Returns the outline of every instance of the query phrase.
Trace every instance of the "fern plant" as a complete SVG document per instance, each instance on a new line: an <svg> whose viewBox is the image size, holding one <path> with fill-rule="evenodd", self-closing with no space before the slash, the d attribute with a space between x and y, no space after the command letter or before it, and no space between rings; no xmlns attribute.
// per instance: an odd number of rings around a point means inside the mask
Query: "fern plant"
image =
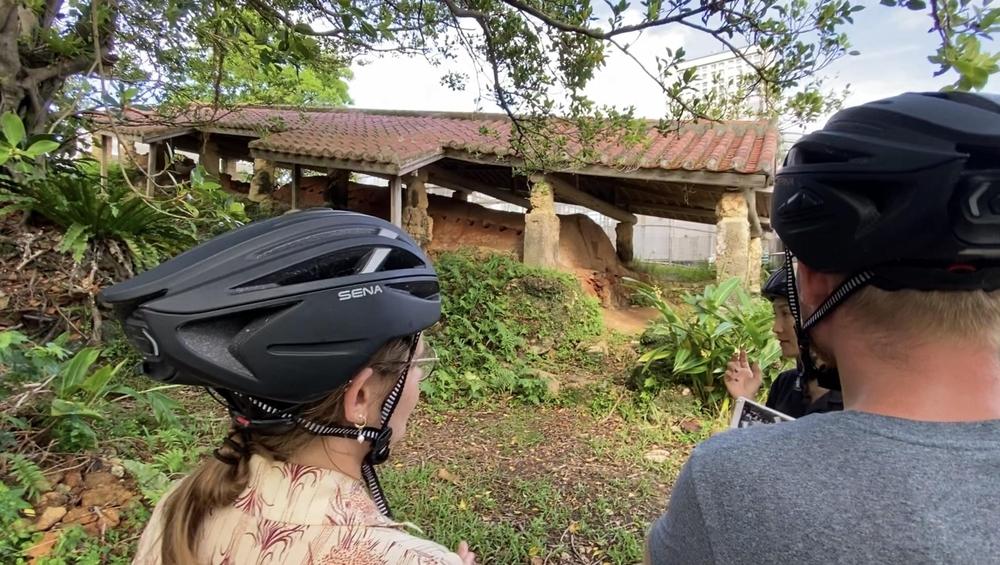
<svg viewBox="0 0 1000 565"><path fill-rule="evenodd" d="M41 494L50 490L51 486L40 468L34 462L19 454L13 453L6 453L1 456L8 466L9 474L17 483L24 495L30 499L37 499Z"/></svg>
<svg viewBox="0 0 1000 565"><path fill-rule="evenodd" d="M80 169L50 174L25 185L23 195L31 199L30 209L66 230L58 250L72 253L76 260L81 260L91 241L112 239L122 242L131 253L138 267L148 268L196 243L197 239L195 227L189 220L171 216L156 203L137 194L123 182L107 182L104 188L99 178Z"/></svg>

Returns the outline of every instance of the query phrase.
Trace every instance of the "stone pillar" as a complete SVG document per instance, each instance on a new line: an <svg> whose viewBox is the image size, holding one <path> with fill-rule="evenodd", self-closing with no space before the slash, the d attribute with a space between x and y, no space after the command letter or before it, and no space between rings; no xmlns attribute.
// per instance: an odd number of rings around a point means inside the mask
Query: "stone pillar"
<svg viewBox="0 0 1000 565"><path fill-rule="evenodd" d="M635 224L624 222L619 222L616 227L616 252L620 261L627 264L631 262L634 258L634 254L633 237Z"/></svg>
<svg viewBox="0 0 1000 565"><path fill-rule="evenodd" d="M453 199L464 202L468 202L469 198L469 193L463 191L455 190L452 195Z"/></svg>
<svg viewBox="0 0 1000 565"><path fill-rule="evenodd" d="M762 241L762 237L751 237L749 241L748 258L748 286L751 293L756 294L760 294L762 281L761 277L763 253Z"/></svg>
<svg viewBox="0 0 1000 565"><path fill-rule="evenodd" d="M110 156L110 136L95 134L91 138L91 151L92 157L99 162L106 155Z"/></svg>
<svg viewBox="0 0 1000 565"><path fill-rule="evenodd" d="M426 174L412 176L407 178L407 190L405 196L405 203L402 213L402 226L406 232L410 234L418 244L424 247L432 241L433 233L433 221L428 212L429 203L425 184Z"/></svg>
<svg viewBox="0 0 1000 565"><path fill-rule="evenodd" d="M204 142L199 159L207 175L218 178L220 173L220 158L216 143L210 139Z"/></svg>
<svg viewBox="0 0 1000 565"><path fill-rule="evenodd" d="M254 173L250 183L250 187L248 195L249 200L256 202L264 202L268 200L270 195L274 188L274 178L275 164L271 161L260 159L254 159Z"/></svg>
<svg viewBox="0 0 1000 565"><path fill-rule="evenodd" d="M717 280L721 282L737 276L745 286L748 281L750 227L748 217L748 205L742 192L726 191L721 196L716 206L717 228L716 260Z"/></svg>
<svg viewBox="0 0 1000 565"><path fill-rule="evenodd" d="M526 265L539 267L554 268L558 266L559 237L560 229L559 219L555 212L554 191L543 178L532 178L530 198L531 210L525 215L525 225L523 247L523 260Z"/></svg>
<svg viewBox="0 0 1000 565"><path fill-rule="evenodd" d="M134 141L118 138L118 161L124 166L134 166L137 154Z"/></svg>

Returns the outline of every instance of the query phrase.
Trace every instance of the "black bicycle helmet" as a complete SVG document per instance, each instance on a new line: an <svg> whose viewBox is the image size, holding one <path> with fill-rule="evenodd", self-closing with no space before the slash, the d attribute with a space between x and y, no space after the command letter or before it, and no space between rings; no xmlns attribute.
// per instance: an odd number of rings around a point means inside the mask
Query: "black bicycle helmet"
<svg viewBox="0 0 1000 565"><path fill-rule="evenodd" d="M146 272L103 291L99 299L114 307L132 344L144 355L144 367L149 377L166 382L220 388L267 400L296 404L319 400L351 379L382 346L393 339L413 335L434 324L441 315L436 273L422 250L408 235L386 221L353 212L313 209L248 225L213 239Z"/></svg>
<svg viewBox="0 0 1000 565"><path fill-rule="evenodd" d="M787 284L786 267L781 267L773 272L769 277L763 286L761 292L764 297L772 301L779 299L784 299L788 296L786 295Z"/></svg>
<svg viewBox="0 0 1000 565"><path fill-rule="evenodd" d="M360 471L377 506L386 516L391 514L373 467L388 459L392 432L388 425L401 395L421 331L437 322L441 314L437 275L420 247L400 229L380 219L356 213L326 209L313 209L247 225L208 241L140 275L102 291L99 300L114 307L127 336L144 357L143 371L154 379L171 383L203 386L228 407L236 432L244 435L253 429L272 431L299 426L317 435L345 437L372 443ZM323 398L346 383L389 341L402 338L410 339L410 356L381 408L379 427L353 428L301 418L301 406ZM215 456L227 463L238 462L217 450ZM246 457L246 449L235 449Z"/></svg>
<svg viewBox="0 0 1000 565"><path fill-rule="evenodd" d="M886 289L1000 289L1000 148L1000 96L951 92L943 93L909 93L839 111L821 130L805 136L791 148L776 178L771 223L783 242L802 262L819 271L848 273L871 272L870 284Z"/></svg>

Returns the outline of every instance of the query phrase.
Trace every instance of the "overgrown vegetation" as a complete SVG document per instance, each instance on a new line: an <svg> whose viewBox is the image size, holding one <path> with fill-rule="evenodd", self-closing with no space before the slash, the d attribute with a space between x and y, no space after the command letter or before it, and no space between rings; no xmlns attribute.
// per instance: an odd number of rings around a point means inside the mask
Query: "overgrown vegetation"
<svg viewBox="0 0 1000 565"><path fill-rule="evenodd" d="M435 262L442 286L442 323L430 334L441 361L434 378L423 383L423 390L433 400L465 399L475 401L499 394L515 396L536 404L548 397L552 384L542 371L558 371L570 365L581 344L600 335L602 328L599 305L595 299L584 294L578 281L568 274L527 267L511 256L464 251L438 255Z"/></svg>
<svg viewBox="0 0 1000 565"><path fill-rule="evenodd" d="M52 444L66 451L84 451L97 446L98 438L93 426L94 422L106 419L109 404L128 398L139 402L154 415L159 424L175 423L174 402L161 392L169 387L157 387L139 391L120 382L124 361L101 360L102 350L94 347L83 348L73 353L68 347L68 334L46 344L34 344L23 334L13 331L0 332L0 370L6 375L0 386L2 412L5 424L2 449L27 448Z"/></svg>
<svg viewBox="0 0 1000 565"><path fill-rule="evenodd" d="M716 280L716 267L706 261L691 264L671 263L663 263L648 261L633 261L628 266L631 270L649 275L655 282L664 283L682 282L687 283L706 283Z"/></svg>
<svg viewBox="0 0 1000 565"><path fill-rule="evenodd" d="M773 310L765 300L753 298L742 288L738 279L731 279L718 285L709 285L700 293L689 293L682 297L689 310L683 314L665 300L658 288L637 282L633 283L638 293L659 310L661 317L641 338L645 350L638 360L638 366L634 374L634 382L643 395L651 398L672 383L690 387L706 411L715 413L728 410L728 396L723 380L727 363L736 352L746 351L749 359L761 366L765 391L776 374L781 358L780 345L772 334Z"/></svg>

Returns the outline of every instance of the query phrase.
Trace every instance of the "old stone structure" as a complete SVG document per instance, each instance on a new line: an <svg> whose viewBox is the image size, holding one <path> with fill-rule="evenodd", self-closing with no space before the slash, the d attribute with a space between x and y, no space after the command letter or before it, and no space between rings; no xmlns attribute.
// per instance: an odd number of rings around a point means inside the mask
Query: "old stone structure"
<svg viewBox="0 0 1000 565"><path fill-rule="evenodd" d="M108 116L94 115L95 156L106 164L110 137L117 134L120 144L147 144L150 193L167 158L166 148L196 153L208 174L227 178L226 186L237 186L236 162L252 162L254 172L246 193L251 200L265 203L273 197L279 168L292 173L285 201L293 209L315 204L315 197L300 203L304 185L321 187L320 203L337 208L350 208L349 195L364 190L387 191L385 217L402 226L426 247L434 238L434 221L428 210L427 185L455 190L456 201L475 191L526 209L520 252L526 263L549 267L561 267L559 252L560 220L553 209L556 202L581 205L618 221L615 240L619 262L633 259L633 230L639 214L718 225L717 268L720 279L736 276L753 289L759 286L762 230L766 228L779 135L773 122L689 123L670 133L661 133L651 125L644 143L625 147L602 141L596 159L526 178L524 162L510 150L511 124L505 115L329 109L301 110L247 106L222 111L199 107L168 125L146 113L131 109L110 128ZM373 177L378 181L354 182L354 175Z"/></svg>
<svg viewBox="0 0 1000 565"><path fill-rule="evenodd" d="M560 221L555 212L554 195L552 188L544 178L539 177L531 179L530 210L525 217L525 225L523 249L523 262L528 265L550 268L557 268L559 264L559 247Z"/></svg>

